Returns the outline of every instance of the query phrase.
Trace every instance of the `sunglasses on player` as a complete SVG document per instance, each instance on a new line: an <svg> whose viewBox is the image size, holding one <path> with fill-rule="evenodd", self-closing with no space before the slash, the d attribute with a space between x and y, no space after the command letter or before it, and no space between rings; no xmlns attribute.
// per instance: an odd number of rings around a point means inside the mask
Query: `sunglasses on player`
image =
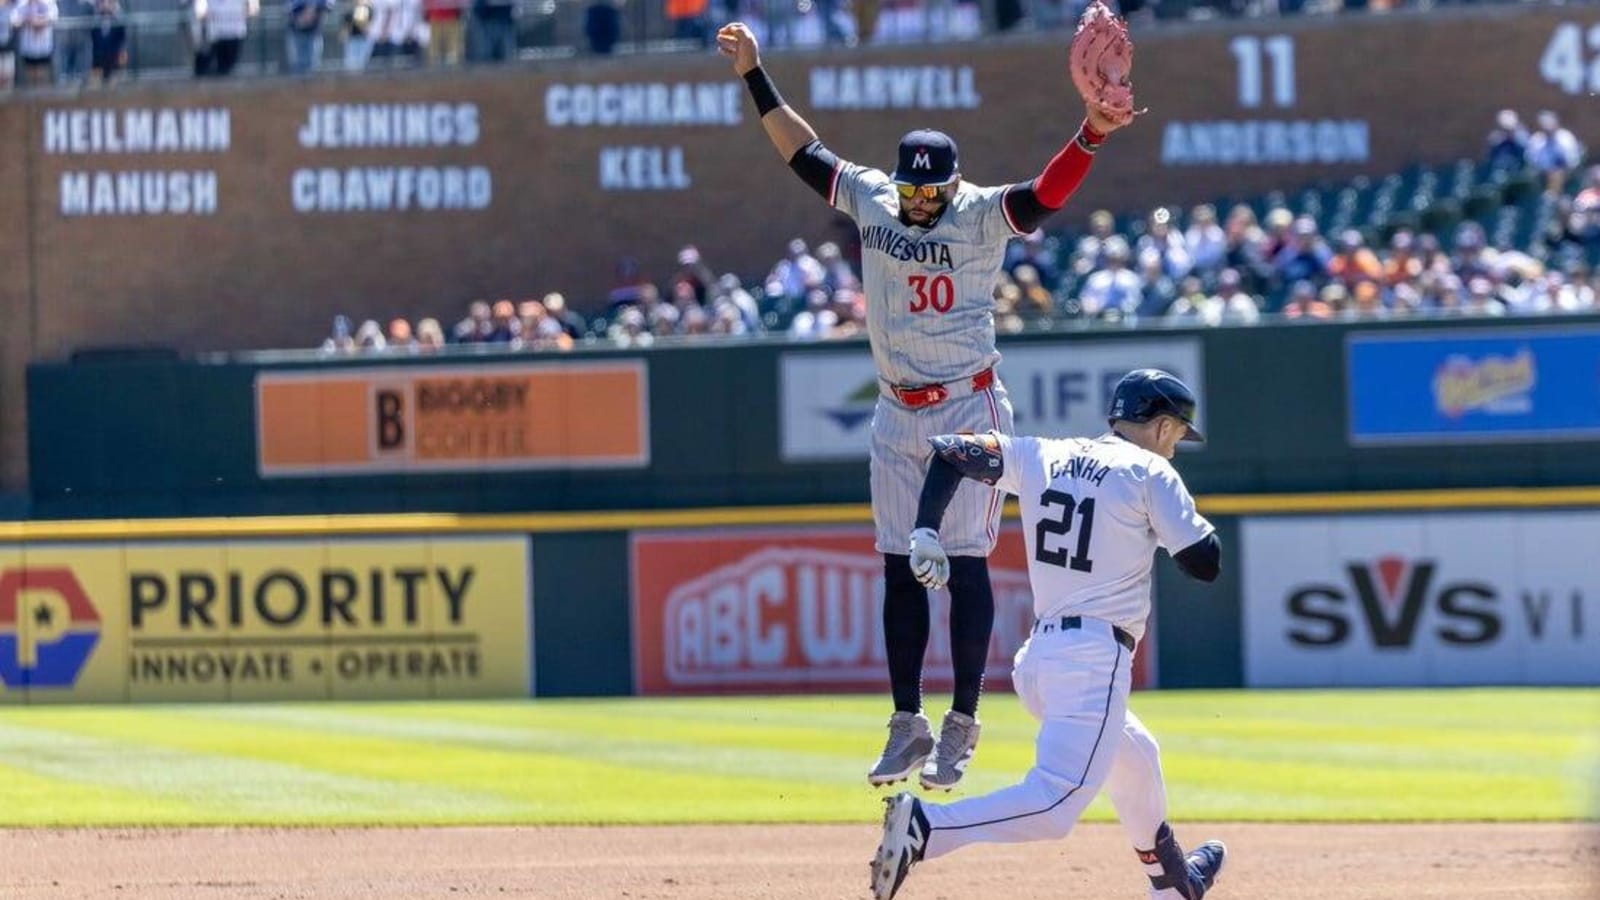
<svg viewBox="0 0 1600 900"><path fill-rule="evenodd" d="M919 196L929 200L948 200L953 184L940 184L914 185L896 182L895 187L901 197L909 200Z"/></svg>

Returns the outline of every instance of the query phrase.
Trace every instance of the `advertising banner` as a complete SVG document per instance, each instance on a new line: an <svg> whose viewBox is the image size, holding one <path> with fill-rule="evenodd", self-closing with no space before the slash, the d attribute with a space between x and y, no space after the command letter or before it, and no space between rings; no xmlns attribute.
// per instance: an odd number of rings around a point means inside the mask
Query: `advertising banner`
<svg viewBox="0 0 1600 900"><path fill-rule="evenodd" d="M1049 437L1093 436L1106 430L1105 414L1114 385L1132 368L1163 368L1184 380L1200 398L1200 428L1206 407L1200 342L1191 338L1072 343L1070 351L1044 344L1008 345L998 371L1013 407L1017 433ZM782 458L792 462L868 458L870 424L879 389L870 353L864 349L850 352L788 353L781 357L782 419Z"/></svg>
<svg viewBox="0 0 1600 900"><path fill-rule="evenodd" d="M419 366L260 372L256 379L258 462L262 477L516 469L645 467L649 461L648 392L644 360L598 363L581 362L559 365Z"/></svg>
<svg viewBox="0 0 1600 900"><path fill-rule="evenodd" d="M875 552L872 528L863 527L669 531L635 533L632 538L632 605L636 691L644 695L785 692L888 691L882 622L882 557ZM1029 636L1033 619L1022 534L1014 524L1002 529L999 545L989 561L996 611L985 685L990 688L1008 687L1014 653ZM932 622L923 683L926 691L942 691L951 688L948 591L930 592ZM1154 631L1149 630L1135 658L1135 686L1153 685Z"/></svg>
<svg viewBox="0 0 1600 900"><path fill-rule="evenodd" d="M1564 512L1519 512L1247 519L1243 524L1245 684L1252 686L1352 686L1506 684L1600 684L1600 571L1592 564L1594 536L1600 529L1600 509Z"/></svg>
<svg viewBox="0 0 1600 900"><path fill-rule="evenodd" d="M518 697L531 695L531 556L525 535L468 537L352 538L0 545L0 701L31 702Z"/></svg>
<svg viewBox="0 0 1600 900"><path fill-rule="evenodd" d="M1354 445L1453 443L1509 441L1592 440L1600 436L1600 329L1567 327L1496 331L1412 332L1402 335L1361 332L1346 337L1350 440Z"/></svg>

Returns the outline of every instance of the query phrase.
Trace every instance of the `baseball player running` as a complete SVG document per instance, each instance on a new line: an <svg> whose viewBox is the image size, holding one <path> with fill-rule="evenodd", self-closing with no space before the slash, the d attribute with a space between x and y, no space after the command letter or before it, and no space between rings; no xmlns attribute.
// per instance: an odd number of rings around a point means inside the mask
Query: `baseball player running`
<svg viewBox="0 0 1600 900"><path fill-rule="evenodd" d="M1156 742L1128 707L1132 657L1150 611L1151 567L1157 546L1167 548L1185 574L1210 583L1220 572L1220 543L1170 462L1179 441L1203 441L1194 424L1196 397L1179 379L1159 370L1143 369L1125 375L1114 391L1108 414L1112 431L1096 439L1043 439L999 434L938 436L930 441L936 453L925 480L910 544L910 563L919 582L935 588L950 577L951 561L941 543L940 524L959 483L971 479L1019 496L1037 623L1015 660L1013 683L1026 709L1039 721L1035 764L1020 783L992 793L944 805L921 801L907 793L887 799L882 840L870 868L876 900L893 898L913 864L975 843L1033 841L1065 837L1103 785L1150 880L1151 898L1201 900L1222 867L1226 847L1211 840L1185 856L1166 820L1166 795Z"/></svg>
<svg viewBox="0 0 1600 900"><path fill-rule="evenodd" d="M1032 182L981 188L960 179L956 142L939 131L917 130L904 135L892 174L842 160L823 145L810 125L783 100L760 62L758 43L746 25L735 22L718 30L717 45L749 87L767 136L794 173L835 208L852 217L860 229L869 337L881 387L871 428L870 481L877 550L884 556L885 590L883 624L894 707L884 751L867 776L873 786L903 780L918 771L923 787L949 790L960 780L977 744L980 727L976 715L993 624L994 605L987 564L997 538L1002 496L985 484L962 485L949 501L956 514L942 536L950 562L950 641L955 683L951 710L944 716L937 744L922 709L921 673L930 631L929 595L912 573L905 543L928 458L927 437L961 431L1012 432L1012 408L995 373L994 290L1009 238L1031 232L1064 204L1083 180L1104 137L1133 117L1113 118L1091 106L1079 131Z"/></svg>

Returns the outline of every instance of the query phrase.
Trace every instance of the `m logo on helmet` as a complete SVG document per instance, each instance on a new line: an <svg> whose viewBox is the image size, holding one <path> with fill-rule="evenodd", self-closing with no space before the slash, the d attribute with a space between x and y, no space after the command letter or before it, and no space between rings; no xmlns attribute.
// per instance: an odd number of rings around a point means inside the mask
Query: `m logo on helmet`
<svg viewBox="0 0 1600 900"><path fill-rule="evenodd" d="M913 158L912 167L915 169L925 169L932 170L931 159L926 148L919 148Z"/></svg>

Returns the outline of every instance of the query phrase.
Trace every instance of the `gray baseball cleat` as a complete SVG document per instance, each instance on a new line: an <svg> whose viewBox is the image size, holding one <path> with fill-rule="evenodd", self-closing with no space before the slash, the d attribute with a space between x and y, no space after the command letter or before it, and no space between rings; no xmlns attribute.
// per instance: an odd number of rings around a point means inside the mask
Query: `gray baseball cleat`
<svg viewBox="0 0 1600 900"><path fill-rule="evenodd" d="M928 719L920 713L896 711L888 722L889 735L883 753L868 775L869 784L879 786L905 780L913 773L921 769L934 749L935 744Z"/></svg>
<svg viewBox="0 0 1600 900"><path fill-rule="evenodd" d="M973 757L981 729L980 723L973 717L952 710L947 712L942 722L940 734L935 751L922 768L920 780L923 788L927 790L951 790L961 779L967 766Z"/></svg>
<svg viewBox="0 0 1600 900"><path fill-rule="evenodd" d="M922 859L929 831L927 821L920 808L920 801L908 793L902 793L890 798L883 798L886 808L881 842L870 864L871 886L875 900L891 900L899 889L913 865Z"/></svg>

